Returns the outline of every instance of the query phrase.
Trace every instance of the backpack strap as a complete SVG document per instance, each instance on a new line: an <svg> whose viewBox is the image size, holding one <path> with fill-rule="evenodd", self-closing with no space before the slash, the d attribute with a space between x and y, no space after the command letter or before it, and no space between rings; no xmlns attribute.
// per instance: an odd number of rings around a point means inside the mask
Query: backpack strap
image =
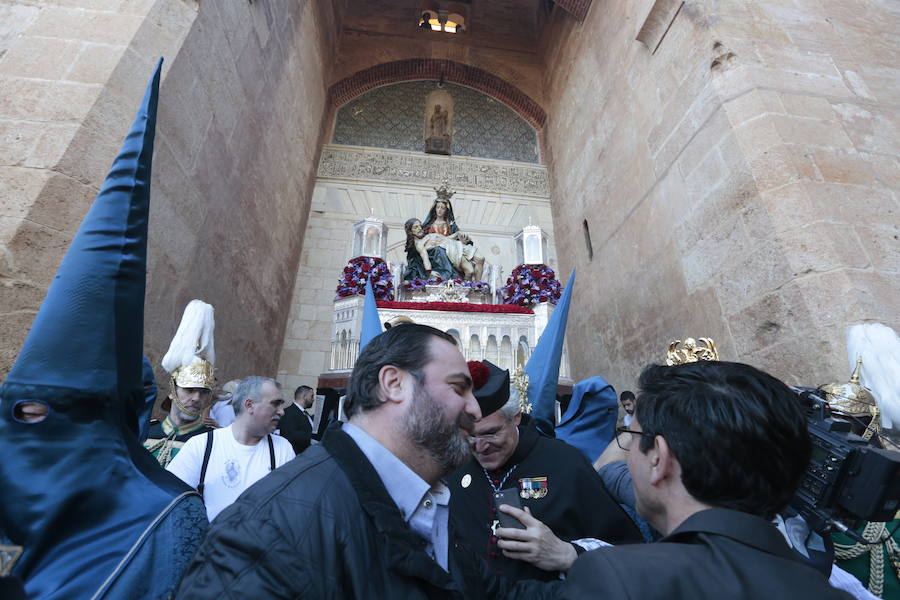
<svg viewBox="0 0 900 600"><path fill-rule="evenodd" d="M271 434L268 434L267 436L270 458L270 471L275 470L276 464L274 446L273 440Z"/></svg>
<svg viewBox="0 0 900 600"><path fill-rule="evenodd" d="M271 433L265 437L269 442L269 470L274 472L275 468L275 444L272 440L272 435Z"/></svg>
<svg viewBox="0 0 900 600"><path fill-rule="evenodd" d="M202 463L198 486L197 487L197 491L203 499L205 477L213 445L213 431L208 431L204 455Z"/></svg>

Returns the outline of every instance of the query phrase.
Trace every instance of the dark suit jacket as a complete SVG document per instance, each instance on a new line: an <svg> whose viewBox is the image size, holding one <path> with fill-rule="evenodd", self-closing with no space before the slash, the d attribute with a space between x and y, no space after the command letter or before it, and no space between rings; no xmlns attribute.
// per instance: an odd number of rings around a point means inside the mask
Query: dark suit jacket
<svg viewBox="0 0 900 600"><path fill-rule="evenodd" d="M293 403L285 409L285 413L279 422L280 435L286 439L292 444L295 454L299 454L309 447L311 443L312 433L312 427L305 413L296 404Z"/></svg>
<svg viewBox="0 0 900 600"><path fill-rule="evenodd" d="M830 586L822 573L800 562L789 548L783 537L772 524L759 517L727 509L710 509L694 514L668 536L655 543L601 549L582 554L568 573L562 597L569 599L654 599L679 600L845 600L853 597Z"/></svg>
<svg viewBox="0 0 900 600"><path fill-rule="evenodd" d="M329 429L321 443L255 483L216 518L187 571L175 598L188 600L290 599L341 600L484 600L525 598L530 600L555 599L560 582L543 583L528 581L513 583L490 574L484 562L457 541L451 522L448 549L449 572L443 570L426 552L426 541L412 530L384 486L376 470L353 440L337 426ZM311 560L300 560L296 557L316 557Z"/></svg>

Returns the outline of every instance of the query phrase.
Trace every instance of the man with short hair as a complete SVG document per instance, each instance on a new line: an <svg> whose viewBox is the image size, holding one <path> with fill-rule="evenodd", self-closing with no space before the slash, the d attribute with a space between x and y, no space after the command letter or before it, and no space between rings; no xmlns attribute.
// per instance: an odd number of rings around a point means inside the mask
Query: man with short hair
<svg viewBox="0 0 900 600"><path fill-rule="evenodd" d="M786 384L750 366L736 363L703 361L667 367L649 366L640 377L641 393L627 441L622 441L634 486L638 513L666 537L653 544L599 549L582 555L569 570L563 594L565 598L595 598L600 593L609 598L721 599L791 598L798 600L825 600L851 597L829 586L823 574L798 560L770 519L785 507L796 492L810 459L811 445L798 400Z"/></svg>
<svg viewBox="0 0 900 600"><path fill-rule="evenodd" d="M236 388L231 402L237 416L233 424L190 439L166 468L200 493L204 499L210 522L226 507L236 500L241 493L271 471L291 460L295 456L290 443L279 436L272 435L284 413L284 403L280 384L273 379L255 376L244 379Z"/></svg>
<svg viewBox="0 0 900 600"><path fill-rule="evenodd" d="M358 357L349 384L346 407L350 422L329 429L323 441L248 490L216 520L181 584L178 596L197 599L249 594L256 598L498 598L530 593L529 597L551 597L555 585L523 582L513 585L488 573L485 563L457 543L448 516L449 491L440 479L469 458L468 435L480 414L468 368L452 336L426 325L409 324L389 329L369 342ZM297 556L315 556L315 561L297 561Z"/></svg>
<svg viewBox="0 0 900 600"><path fill-rule="evenodd" d="M523 410L528 404L514 384L511 388L509 373L486 361L482 363L473 361L469 365L476 383L485 382L474 391L484 416L476 422L472 443L473 457L461 468L448 477L451 494L451 516L467 545L481 554L494 572L515 580L526 579L554 580L560 575L554 570L543 570L524 561L505 555L498 545L499 516L494 501L494 493L511 488L535 517L546 524L560 538L571 541L587 538L598 538L610 543L640 542L642 538L636 527L607 491L591 465L578 449L561 441L543 436L531 425L522 424ZM574 545L569 550L573 558L583 547Z"/></svg>
<svg viewBox="0 0 900 600"><path fill-rule="evenodd" d="M620 401L625 413L623 417L622 425L625 427L629 427L632 423L635 406L635 394L627 389L620 394Z"/></svg>
<svg viewBox="0 0 900 600"><path fill-rule="evenodd" d="M313 417L307 412L313 406L314 398L314 391L310 386L301 385L295 389L293 403L286 407L279 426L279 434L290 442L296 454L300 454L311 445L313 429Z"/></svg>
<svg viewBox="0 0 900 600"><path fill-rule="evenodd" d="M210 408L204 423L211 427L225 427L232 424L235 419L235 413L232 404L233 394L241 379L232 379L218 389L214 391L215 401Z"/></svg>

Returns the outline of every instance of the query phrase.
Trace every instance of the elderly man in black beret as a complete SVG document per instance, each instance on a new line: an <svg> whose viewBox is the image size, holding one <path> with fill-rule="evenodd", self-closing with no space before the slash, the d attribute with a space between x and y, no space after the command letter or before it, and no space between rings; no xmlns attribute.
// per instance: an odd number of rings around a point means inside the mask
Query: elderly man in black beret
<svg viewBox="0 0 900 600"><path fill-rule="evenodd" d="M500 521L494 495L502 490L513 489L524 507L567 543L562 550L571 554L571 560L584 550L576 541L582 538L597 538L614 544L643 541L636 526L611 496L590 464L577 449L561 441L543 436L527 422L527 390L518 381L511 387L509 373L488 362L469 361L469 367L482 416L476 423L470 440L473 456L463 467L446 478L451 491L450 514L458 532L469 547L482 554L494 572L516 580L529 579L551 580L559 577L557 572L544 570L517 558L515 553L503 550L498 546Z"/></svg>

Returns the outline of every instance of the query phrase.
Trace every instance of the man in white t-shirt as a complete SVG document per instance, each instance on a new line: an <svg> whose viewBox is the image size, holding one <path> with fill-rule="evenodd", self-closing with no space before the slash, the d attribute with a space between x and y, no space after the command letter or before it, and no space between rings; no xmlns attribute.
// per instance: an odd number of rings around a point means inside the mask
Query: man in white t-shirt
<svg viewBox="0 0 900 600"><path fill-rule="evenodd" d="M254 376L244 379L236 388L232 401L236 416L234 423L204 435L195 436L188 440L167 468L187 484L197 489L204 499L210 522L226 507L236 500L241 493L272 470L290 461L295 455L290 443L282 437L272 434L284 412L285 405L279 383L272 379Z"/></svg>

